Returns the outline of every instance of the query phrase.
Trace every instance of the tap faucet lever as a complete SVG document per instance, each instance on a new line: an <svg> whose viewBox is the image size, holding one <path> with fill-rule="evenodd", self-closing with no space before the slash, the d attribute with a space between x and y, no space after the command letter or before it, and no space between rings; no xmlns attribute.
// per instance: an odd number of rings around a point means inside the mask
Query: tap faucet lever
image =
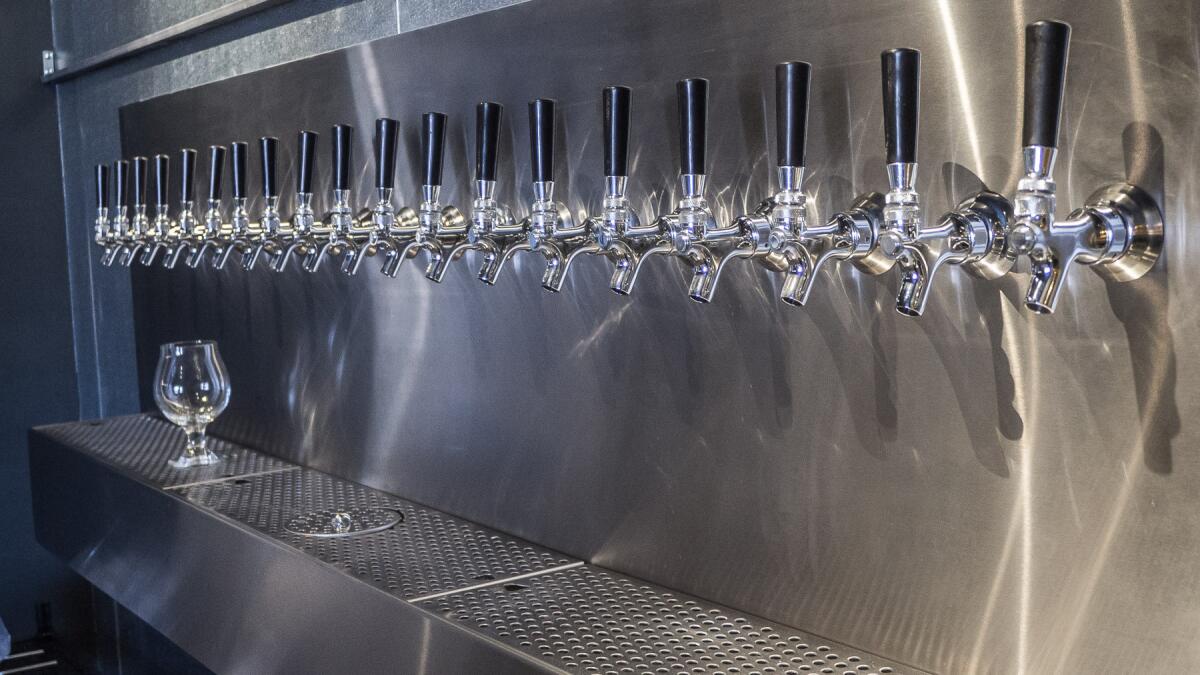
<svg viewBox="0 0 1200 675"><path fill-rule="evenodd" d="M1011 270L1013 259L1006 251L1006 238L1011 219L1011 204L1002 196L986 189L969 197L933 225L927 224L922 215L919 195L915 188L920 86L920 52L910 49L890 49L881 54L884 104L885 144L890 189L884 199L883 228L879 234L879 250L894 262L901 277L896 303L897 312L909 316L920 316L925 309L932 280L938 271L947 264L962 265L968 272L985 279L996 278Z"/></svg>
<svg viewBox="0 0 1200 675"><path fill-rule="evenodd" d="M1015 222L1009 239L1012 253L1030 257L1031 277L1025 300L1027 308L1037 313L1053 313L1065 282L1065 274L1074 261L1089 265L1102 276L1115 281L1129 281L1145 275L1154 265L1165 243L1162 211L1154 198L1142 188L1128 183L1108 185L1094 192L1082 207L1071 212L1065 220L1055 220L1056 190L1052 175L1057 150L1071 29L1067 23L1042 20L1026 26L1025 101L1022 138L1025 175L1018 183L1014 207Z"/></svg>
<svg viewBox="0 0 1200 675"><path fill-rule="evenodd" d="M223 269L234 251L240 252L244 262L246 257L251 254L254 244L249 215L247 209L247 165L248 145L244 142L232 142L229 147L233 203L228 232L221 237L221 244L216 247L212 263L214 269Z"/></svg>
<svg viewBox="0 0 1200 675"><path fill-rule="evenodd" d="M263 202L262 212L258 223L247 222L247 245L242 258L243 268L248 271L255 267L259 259L265 258L268 265L272 265L280 250L278 238L282 222L278 207L278 200L276 160L278 140L274 137L263 136L259 140L260 162Z"/></svg>
<svg viewBox="0 0 1200 675"><path fill-rule="evenodd" d="M476 133L475 194L467 236L472 248L481 252L484 258L484 263L478 275L479 279L489 285L494 284L504 264L516 250L524 250L528 245L523 234L526 223L515 221L509 208L496 200L495 195L500 121L503 115L503 106L497 102L480 102L476 108Z"/></svg>
<svg viewBox="0 0 1200 675"><path fill-rule="evenodd" d="M659 217L656 224L672 248L671 253L690 267L692 272L688 293L690 298L701 303L709 303L715 293L718 280L729 261L754 256L755 248L746 245L742 223L736 219L728 225L719 225L706 200L706 154L708 99L708 79L690 78L677 82L677 99L680 139L680 178L682 195L674 212Z"/></svg>
<svg viewBox="0 0 1200 675"><path fill-rule="evenodd" d="M632 89L622 86L607 86L602 91L603 155L605 178L605 189L601 215L589 219L587 224L600 252L612 262L614 268L610 283L611 290L620 295L630 295L644 261L655 255L664 255L673 252L672 246L662 238L658 220L645 226L627 198L628 173L628 153L631 113Z"/></svg>
<svg viewBox="0 0 1200 675"><path fill-rule="evenodd" d="M454 205L442 205L440 201L443 178L444 143L447 118L445 114L438 112L427 112L422 115L421 140L421 200L418 212L419 230L424 245L429 254L425 275L430 281L441 282L450 262L457 259L473 247L467 236L467 220L463 213Z"/></svg>
<svg viewBox="0 0 1200 675"><path fill-rule="evenodd" d="M352 236L357 224L350 202L351 183L350 172L352 153L353 127L343 124L337 124L332 127L332 152L333 184L332 203L327 214L323 219L323 228L317 235L318 239L316 244L306 256L303 267L310 272L315 272L325 256L346 252L353 243Z"/></svg>
<svg viewBox="0 0 1200 675"><path fill-rule="evenodd" d="M208 181L207 206L200 225L203 233L198 245L194 247L185 262L191 268L199 267L208 249L222 246L220 238L222 234L223 222L221 207L222 178L224 168L226 148L217 144L209 147L210 153Z"/></svg>
<svg viewBox="0 0 1200 675"><path fill-rule="evenodd" d="M313 195L312 182L315 151L318 134L312 131L305 130L298 133L297 150L298 163L296 175L296 191L288 235L283 240L279 254L273 260L273 268L278 272L282 272L293 255L305 256L318 246L313 234L317 224L312 204Z"/></svg>
<svg viewBox="0 0 1200 675"><path fill-rule="evenodd" d="M168 228L167 246L164 252L163 265L168 268L174 268L185 251L193 251L203 241L203 234L199 229L202 223L196 217L194 208L195 198L194 188L197 153L194 149L186 148L181 150L180 173L180 208L178 217L173 226Z"/></svg>
<svg viewBox="0 0 1200 675"><path fill-rule="evenodd" d="M155 212L153 217L149 222L149 228L147 234L147 241L140 259L143 265L151 265L158 252L166 248L166 241L170 235L173 224L169 216L168 188L169 172L169 157L164 154L158 154L154 156L155 196Z"/></svg>
<svg viewBox="0 0 1200 675"><path fill-rule="evenodd" d="M117 250L114 246L115 237L110 214L110 177L108 164L97 164L95 168L96 216L94 223L94 242L105 249L102 255L102 263L108 265L113 254Z"/></svg>
<svg viewBox="0 0 1200 675"><path fill-rule="evenodd" d="M546 262L542 283L543 288L552 292L560 292L571 263L581 255L600 252L600 247L589 235L586 223L577 224L569 209L555 198L554 161L555 101L548 99L537 99L529 103L530 146L531 152L531 175L533 187L533 200L527 228L525 247L513 246L506 250L507 256L519 249L534 251L542 254Z"/></svg>

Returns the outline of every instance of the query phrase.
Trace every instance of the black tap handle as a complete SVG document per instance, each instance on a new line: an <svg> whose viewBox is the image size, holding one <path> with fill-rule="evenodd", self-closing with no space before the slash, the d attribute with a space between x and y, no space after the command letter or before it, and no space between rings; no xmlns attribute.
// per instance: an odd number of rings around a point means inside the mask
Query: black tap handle
<svg viewBox="0 0 1200 675"><path fill-rule="evenodd" d="M260 137L260 147L262 178L262 189L264 198L278 197L276 175L276 153L278 140L274 137Z"/></svg>
<svg viewBox="0 0 1200 675"><path fill-rule="evenodd" d="M605 176L628 176L628 146L630 122L631 89L623 86L608 86L603 91L604 145L604 158Z"/></svg>
<svg viewBox="0 0 1200 675"><path fill-rule="evenodd" d="M706 161L706 129L708 106L708 79L692 78L679 81L677 85L677 92L680 127L680 170L682 174L704 174Z"/></svg>
<svg viewBox="0 0 1200 675"><path fill-rule="evenodd" d="M128 190L129 182L130 162L126 160L120 160L114 163L115 183L115 200L116 208L119 209L128 207Z"/></svg>
<svg viewBox="0 0 1200 675"><path fill-rule="evenodd" d="M477 105L476 113L476 180L495 181L498 156L498 140L500 123L503 112L503 106L495 102L482 102Z"/></svg>
<svg viewBox="0 0 1200 675"><path fill-rule="evenodd" d="M304 130L298 134L298 146L299 165L297 173L297 194L312 194L312 178L316 144L318 136L316 132Z"/></svg>
<svg viewBox="0 0 1200 675"><path fill-rule="evenodd" d="M914 49L898 48L885 51L881 56L883 84L885 142L887 163L916 163L917 149L920 87L920 52Z"/></svg>
<svg viewBox="0 0 1200 675"><path fill-rule="evenodd" d="M168 205L169 156L163 154L159 154L154 156L155 190L155 206L159 207Z"/></svg>
<svg viewBox="0 0 1200 675"><path fill-rule="evenodd" d="M223 173L226 149L224 146L214 145L210 147L209 182L208 197L209 201L219 201L221 198Z"/></svg>
<svg viewBox="0 0 1200 675"><path fill-rule="evenodd" d="M1071 27L1065 22L1043 20L1029 24L1026 28L1026 54L1024 90L1023 146L1035 145L1057 147L1066 73Z"/></svg>
<svg viewBox="0 0 1200 675"><path fill-rule="evenodd" d="M536 99L528 104L530 131L531 163L532 180L536 182L553 181L553 164L555 121L555 101L550 99Z"/></svg>
<svg viewBox="0 0 1200 675"><path fill-rule="evenodd" d="M805 167L806 142L811 74L811 64L804 62L786 62L776 65L776 114L777 166L796 167Z"/></svg>
<svg viewBox="0 0 1200 675"><path fill-rule="evenodd" d="M180 199L181 203L191 202L194 201L195 192L194 188L195 182L195 170L197 157L197 153L195 149L186 148L181 151L181 176Z"/></svg>
<svg viewBox="0 0 1200 675"><path fill-rule="evenodd" d="M105 164L97 164L95 170L96 203L98 208L108 209L110 205L109 198L109 167Z"/></svg>
<svg viewBox="0 0 1200 675"><path fill-rule="evenodd" d="M246 174L248 145L244 142L235 142L230 145L231 157L233 195L235 199L242 199L246 198L246 191L247 181Z"/></svg>
<svg viewBox="0 0 1200 675"><path fill-rule="evenodd" d="M430 112L422 114L422 132L421 137L423 164L422 185L441 185L444 149L445 127L447 118L445 114L436 112Z"/></svg>
<svg viewBox="0 0 1200 675"><path fill-rule="evenodd" d="M142 206L146 205L146 190L148 170L148 159L143 156L136 156L132 161L133 202L134 206Z"/></svg>
<svg viewBox="0 0 1200 675"><path fill-rule="evenodd" d="M395 165L399 124L397 120L389 118L380 118L376 120L375 137L376 189L394 188Z"/></svg>
<svg viewBox="0 0 1200 675"><path fill-rule="evenodd" d="M334 190L350 190L350 169L352 149L353 126L339 124L333 127L333 146Z"/></svg>

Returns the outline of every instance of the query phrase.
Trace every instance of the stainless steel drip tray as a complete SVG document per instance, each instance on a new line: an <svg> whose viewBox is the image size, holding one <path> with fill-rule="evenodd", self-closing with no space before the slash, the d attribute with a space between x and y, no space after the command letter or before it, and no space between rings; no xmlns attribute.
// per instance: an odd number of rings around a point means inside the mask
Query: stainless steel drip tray
<svg viewBox="0 0 1200 675"><path fill-rule="evenodd" d="M41 426L36 431L64 444L78 448L152 485L163 488L177 487L250 474L255 474L292 468L296 465L218 438L209 437L210 448L223 458L218 464L180 469L170 466L168 462L179 457L185 449L185 437L180 428L155 415L137 414L128 416Z"/></svg>
<svg viewBox="0 0 1200 675"><path fill-rule="evenodd" d="M231 465L244 473L187 481L160 471L173 449L165 423L147 415L90 423L55 425L30 432L36 531L41 544L216 672L345 672L826 673L852 675L919 672L862 652L607 570L377 490L226 444L223 450L248 461Z"/></svg>

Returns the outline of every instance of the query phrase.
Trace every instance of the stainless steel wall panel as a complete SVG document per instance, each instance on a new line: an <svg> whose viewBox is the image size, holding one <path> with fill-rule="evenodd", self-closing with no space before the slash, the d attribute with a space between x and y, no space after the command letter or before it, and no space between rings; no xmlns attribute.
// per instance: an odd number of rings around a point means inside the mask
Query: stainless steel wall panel
<svg viewBox="0 0 1200 675"><path fill-rule="evenodd" d="M1200 585L1187 562L1200 550L1200 464L1185 450L1200 443L1199 351L1190 338L1200 317L1188 291L1200 282L1187 230L1198 209L1198 7L1182 0L1070 2L631 2L534 2L130 106L123 117L127 155L275 134L288 143L297 129L347 122L360 127L356 164L366 178L370 123L385 112L415 129L420 111L449 112L447 198L460 206L468 200L472 104L491 97L508 105L499 193L522 212L528 199L523 104L540 95L560 101L560 190L573 210L595 210L601 193L599 88L614 82L634 87L633 196L646 211L667 208L675 183L674 79L697 74L713 78L709 171L719 216L728 217L762 196L769 175L770 66L795 57L815 63L808 184L823 215L884 183L878 51L901 44L922 49L924 68L919 188L933 214L980 185L1011 194L1018 176L1022 25L1041 16L1068 20L1075 28L1058 176L1062 204L1077 204L1098 185L1130 176L1162 197L1168 248L1158 268L1142 282L1113 286L1078 268L1054 317L1033 317L1022 308L1023 273L989 285L952 270L939 280L923 319L900 318L892 309L895 281L838 270L803 311L779 304L777 283L755 268L732 269L711 307L687 301L678 267L650 264L631 299L611 296L603 262L582 262L559 297L542 293L533 260L522 260L493 288L483 288L463 265L434 287L410 269L394 281L376 275L140 270L135 275L140 364L149 369L157 343L186 336L219 338L237 391L219 432L293 460L414 499L589 560L937 672L1157 672L1200 668L1200 643L1194 640ZM397 182L409 202L415 195L415 136L408 134Z"/></svg>

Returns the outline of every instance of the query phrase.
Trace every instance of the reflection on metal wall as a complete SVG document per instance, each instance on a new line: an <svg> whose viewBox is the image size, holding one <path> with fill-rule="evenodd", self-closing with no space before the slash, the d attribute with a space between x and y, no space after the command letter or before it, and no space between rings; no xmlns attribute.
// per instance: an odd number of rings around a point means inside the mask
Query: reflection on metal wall
<svg viewBox="0 0 1200 675"><path fill-rule="evenodd" d="M800 311L778 303L778 281L752 266L732 268L712 306L689 302L679 266L648 264L633 298L613 296L602 260L582 260L560 296L539 289L540 266L527 257L490 289L458 265L436 286L411 267L397 281L373 274L143 269L135 273L139 359L148 374L158 342L188 337L217 337L234 378L234 401L219 426L225 435L622 570L931 669L948 672L1131 672L1200 667L1195 631L1200 594L1189 560L1200 551L1200 467L1183 450L1200 442L1194 386L1200 354L1182 338L1198 323L1187 294L1200 270L1187 262L1187 224L1200 205L1194 190L1199 140L1196 9L1181 0L1127 3L952 3L935 0L859 7L835 2L788 4L754 2L536 2L183 92L124 110L126 155L279 135L283 167L296 131L344 122L358 126L358 203L368 199L368 137L373 118L386 113L408 124L397 183L407 204L417 200L417 120L426 109L450 113L446 202L468 202L472 105L485 97L508 104L498 192L512 205L529 203L524 102L543 95L560 101L559 190L573 210L596 211L602 194L599 87L617 82L634 88L631 195L646 212L669 210L675 185L674 80L695 74L712 78L709 171L719 218L741 213L767 190L773 63L798 58L814 62L808 189L825 216L859 192L884 186L878 51L898 45L920 48L924 61L919 190L936 213L983 184L1011 196L1020 173L1021 27L1047 15L1075 25L1058 178L1061 203L1079 204L1098 185L1131 177L1163 197L1168 246L1157 270L1138 283L1109 285L1078 267L1055 316L1035 317L1023 308L1024 274L989 283L947 270L920 320L894 313L895 277L868 278L844 266ZM331 173L320 163L316 190L325 197Z"/></svg>

